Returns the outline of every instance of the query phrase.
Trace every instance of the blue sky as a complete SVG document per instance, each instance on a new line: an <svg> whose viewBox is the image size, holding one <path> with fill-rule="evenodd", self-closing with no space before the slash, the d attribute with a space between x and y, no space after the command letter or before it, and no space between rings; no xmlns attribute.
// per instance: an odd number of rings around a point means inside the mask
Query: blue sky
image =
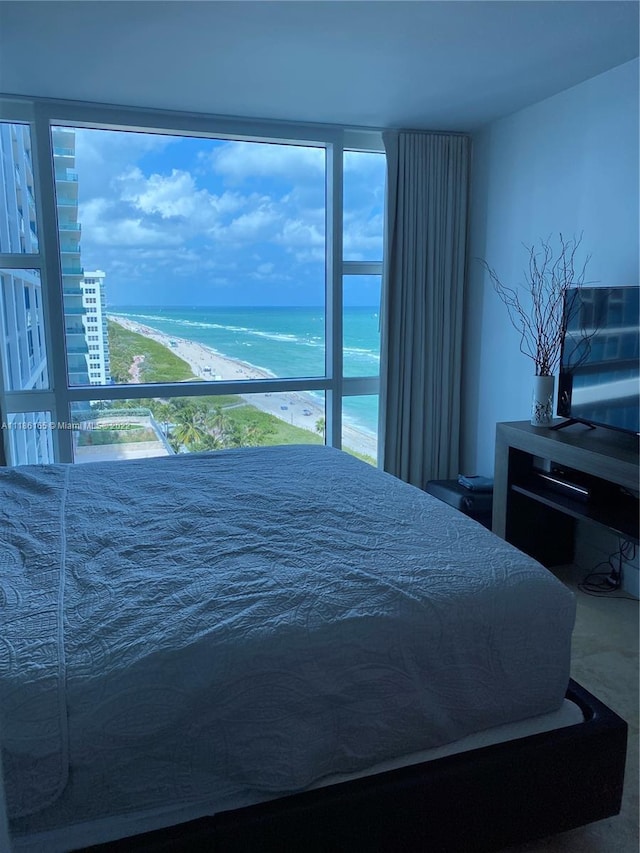
<svg viewBox="0 0 640 853"><path fill-rule="evenodd" d="M324 149L278 144L227 141L144 133L77 129L76 134L76 168L78 172L79 218L82 225L81 258L85 270L101 269L106 272L107 301L109 305L220 306L317 306L322 304L324 287L325 205ZM345 157L345 259L381 261L385 163L383 155L347 153ZM380 283L370 276L361 278L361 287L349 286L346 305L377 305Z"/></svg>

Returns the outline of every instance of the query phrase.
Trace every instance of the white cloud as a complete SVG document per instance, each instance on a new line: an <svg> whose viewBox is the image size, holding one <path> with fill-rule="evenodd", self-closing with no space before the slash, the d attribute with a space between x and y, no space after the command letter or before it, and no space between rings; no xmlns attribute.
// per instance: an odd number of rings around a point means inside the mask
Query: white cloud
<svg viewBox="0 0 640 853"><path fill-rule="evenodd" d="M162 228L153 226L144 222L141 217L127 216L117 217L114 204L104 199L94 199L80 206L79 211L79 217L83 227L83 246L87 241L87 236L90 243L106 246L146 246L167 243L175 245L180 242L180 237Z"/></svg>
<svg viewBox="0 0 640 853"><path fill-rule="evenodd" d="M156 262L165 265L169 264L174 265L179 264L200 263L200 255L196 251L179 246L179 247L164 248L156 249L152 248L146 249L141 249L136 252L136 257L142 260L147 260Z"/></svg>
<svg viewBox="0 0 640 853"><path fill-rule="evenodd" d="M208 204L208 194L206 190L197 190L194 180L190 173L182 170L172 169L171 174L167 176L156 174L145 177L139 167L135 167L117 177L117 181L121 189L120 198L147 214L159 214L163 219L192 216L199 204Z"/></svg>
<svg viewBox="0 0 640 853"><path fill-rule="evenodd" d="M172 276L197 278L202 286L222 275L246 276L256 280L289 279L295 265L310 264L324 261L325 223L323 165L324 153L304 147L226 143L218 147L218 170L226 175L257 177L247 182L246 192L223 188L221 179L201 170L204 154L188 162L177 148L176 155L153 159L153 170L145 166L145 160L119 158L120 170L108 169L109 179L97 194L80 204L83 260L106 270L116 291L129 290L129 282L135 280L138 289L156 273L164 280ZM294 182L296 169L310 179L287 187L282 180L268 181L261 178L287 175ZM111 139L109 144L121 154L126 140ZM97 160L91 167L100 168Z"/></svg>
<svg viewBox="0 0 640 853"><path fill-rule="evenodd" d="M252 202L253 197L247 197L235 192L226 191L219 195L209 195L209 203L215 212L220 216L222 216L233 213Z"/></svg>
<svg viewBox="0 0 640 853"><path fill-rule="evenodd" d="M323 262L325 259L325 253L324 248L316 247L315 248L305 249L293 252L293 256L297 262L302 264Z"/></svg>
<svg viewBox="0 0 640 853"><path fill-rule="evenodd" d="M258 281L271 281L276 280L280 282L289 277L281 261L277 264L273 262L263 262L258 264L254 270L248 273L251 279Z"/></svg>
<svg viewBox="0 0 640 853"><path fill-rule="evenodd" d="M122 162L133 162L144 153L161 150L179 139L177 137L166 134L143 132L77 128L75 133L76 139L76 156L84 160L91 161L95 164L112 162L118 159L118 169L122 168Z"/></svg>
<svg viewBox="0 0 640 853"><path fill-rule="evenodd" d="M112 183L117 176L129 170L143 155L152 152L159 152L178 141L178 137L149 133L117 131L98 129L76 129L76 166L81 176L79 187L81 199L88 200L95 197L108 196L112 190Z"/></svg>
<svg viewBox="0 0 640 853"><path fill-rule="evenodd" d="M316 225L310 221L305 221L298 219L288 219L284 224L282 230L276 237L276 242L289 248L300 247L324 247L325 243L324 229Z"/></svg>
<svg viewBox="0 0 640 853"><path fill-rule="evenodd" d="M118 177L121 199L148 216L171 220L174 228L182 226L180 232L185 240L201 234L222 234L232 226L224 223L231 215L249 207L249 212L238 217L240 224L235 227L242 230L244 218L249 217L249 226L253 207L263 208L271 199L255 193L248 197L236 192L225 191L219 195L211 193L206 189L199 189L192 174L184 170L173 169L169 175L152 174L146 178L137 166Z"/></svg>
<svg viewBox="0 0 640 853"><path fill-rule="evenodd" d="M210 236L217 241L245 244L272 240L283 215L269 197L252 197L249 201L255 207L233 219L227 224L216 223L209 231Z"/></svg>
<svg viewBox="0 0 640 853"><path fill-rule="evenodd" d="M345 257L350 260L382 260L382 244L384 189L386 162L384 154L365 152L345 152L344 225L344 249Z"/></svg>
<svg viewBox="0 0 640 853"><path fill-rule="evenodd" d="M311 177L316 182L319 175L323 175L325 164L325 149L300 146L269 143L239 142L232 141L216 149L211 154L211 163L214 171L233 182L240 182L251 177L264 177L268 178L283 177L293 181Z"/></svg>
<svg viewBox="0 0 640 853"><path fill-rule="evenodd" d="M352 260L378 261L382 260L383 226L383 218L381 214L371 215L366 211L345 214L343 244L344 254L347 259Z"/></svg>

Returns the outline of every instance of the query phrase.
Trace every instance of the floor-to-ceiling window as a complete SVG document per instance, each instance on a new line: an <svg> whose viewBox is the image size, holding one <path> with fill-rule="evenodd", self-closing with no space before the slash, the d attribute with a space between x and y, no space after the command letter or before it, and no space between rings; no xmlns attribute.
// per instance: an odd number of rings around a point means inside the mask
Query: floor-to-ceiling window
<svg viewBox="0 0 640 853"><path fill-rule="evenodd" d="M360 436L360 455L369 458L377 456L378 410L379 406L378 383L380 368L380 314L383 244L383 224L386 163L384 153L362 150L345 150L343 154L343 263L342 268L343 348L342 445L347 447Z"/></svg>
<svg viewBox="0 0 640 853"><path fill-rule="evenodd" d="M4 104L5 129L20 126L29 137L29 163L33 160L31 278L42 282L40 345L27 341L27 353L42 353L45 368L37 397L35 387L14 389L9 379L11 353L2 351L2 410L16 420L40 420L48 455L62 461L136 457L233 446L327 442L375 462L377 455L380 290L385 165L379 132L211 120L201 117L20 101ZM40 461L4 435L10 463ZM0 247L0 270L26 264L24 254ZM4 342L21 338L20 320L4 311ZM12 213L6 205L0 216L10 230ZM14 436L19 428L4 418L3 427ZM3 170L5 196L15 196Z"/></svg>
<svg viewBox="0 0 640 853"><path fill-rule="evenodd" d="M49 331L46 325L43 308L44 299L38 216L36 212L36 181L34 172L32 130L29 122L0 122L0 392L1 438L8 461L22 463L42 463L53 459L51 420L52 414L41 405L44 397L51 405L51 396L47 394L51 383L45 346Z"/></svg>

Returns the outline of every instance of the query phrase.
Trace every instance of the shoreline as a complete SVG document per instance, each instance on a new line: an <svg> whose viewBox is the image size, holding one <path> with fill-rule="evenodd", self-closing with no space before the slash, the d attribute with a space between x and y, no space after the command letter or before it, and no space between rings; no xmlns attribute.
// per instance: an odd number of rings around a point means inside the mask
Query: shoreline
<svg viewBox="0 0 640 853"><path fill-rule="evenodd" d="M128 330L155 341L186 362L193 372L194 376L207 382L230 381L253 379L273 379L278 378L268 371L229 357L206 345L166 334L150 326L107 312L108 319ZM310 392L292 391L239 394L247 403L288 423L316 434L316 422L325 417L324 407ZM377 436L343 422L343 446L376 460ZM132 372L133 383L139 382L139 369ZM134 365L139 368L139 362Z"/></svg>

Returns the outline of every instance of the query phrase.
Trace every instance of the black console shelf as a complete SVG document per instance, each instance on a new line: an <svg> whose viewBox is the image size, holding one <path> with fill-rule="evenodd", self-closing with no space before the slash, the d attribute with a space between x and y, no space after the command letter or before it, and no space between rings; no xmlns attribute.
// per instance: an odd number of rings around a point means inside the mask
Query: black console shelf
<svg viewBox="0 0 640 853"><path fill-rule="evenodd" d="M606 505L596 500L595 504L570 498L550 490L537 487L535 483L529 483L525 485L512 484L511 489L516 492L570 516L575 519L584 519L594 524L602 526L624 538L639 544L638 533L638 516L631 506L632 501L626 501L622 504Z"/></svg>
<svg viewBox="0 0 640 853"><path fill-rule="evenodd" d="M603 429L590 430L580 423L560 432L532 426L527 422L498 423L496 435L496 463L494 480L493 531L538 559L546 565L572 562L575 524L576 520L603 527L627 540L639 543L639 459L637 438ZM573 472L578 482L589 489L589 498L576 498L547 485L536 473L541 464L553 464Z"/></svg>

